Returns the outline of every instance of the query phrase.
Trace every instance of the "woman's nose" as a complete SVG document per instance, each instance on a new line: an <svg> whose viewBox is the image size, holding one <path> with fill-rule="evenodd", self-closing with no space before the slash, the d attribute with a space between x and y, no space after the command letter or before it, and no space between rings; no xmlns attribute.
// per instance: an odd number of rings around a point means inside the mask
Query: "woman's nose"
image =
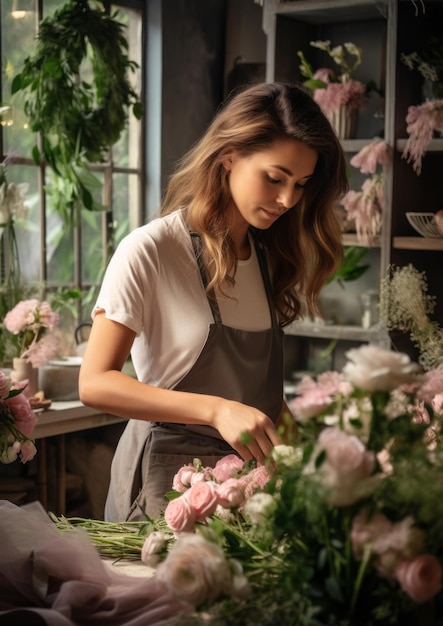
<svg viewBox="0 0 443 626"><path fill-rule="evenodd" d="M286 209L292 208L296 202L296 194L295 190L291 190L287 189L288 190L281 190L279 194L277 199L278 203Z"/></svg>

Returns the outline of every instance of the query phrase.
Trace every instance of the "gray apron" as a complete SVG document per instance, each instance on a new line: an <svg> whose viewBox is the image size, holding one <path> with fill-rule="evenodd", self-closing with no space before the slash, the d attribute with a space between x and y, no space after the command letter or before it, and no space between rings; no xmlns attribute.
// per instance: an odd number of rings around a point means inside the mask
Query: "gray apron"
<svg viewBox="0 0 443 626"><path fill-rule="evenodd" d="M255 246L269 305L272 323L271 328L261 331L245 331L223 325L214 291L207 294L214 321L210 326L207 340L198 358L187 374L174 386L174 390L218 396L258 408L275 422L280 414L283 397L283 332L279 326L271 295L271 287L264 252L260 242L256 242ZM173 478L179 468L198 457L204 466L214 466L218 459L235 452L221 437L217 430L209 426L168 423L152 423L136 420L130 420L137 423L132 428L132 437L126 437L126 454L120 454L121 463L126 463L127 467L118 466L114 458L105 517L109 521L144 520L146 514L154 518L168 505L164 495L172 489ZM197 234L192 233L192 240L203 284L207 286L207 276L200 261L201 241ZM120 482L122 477L118 469L123 470L129 478L120 494L113 487L113 481ZM128 472L128 464L132 464L132 470Z"/></svg>

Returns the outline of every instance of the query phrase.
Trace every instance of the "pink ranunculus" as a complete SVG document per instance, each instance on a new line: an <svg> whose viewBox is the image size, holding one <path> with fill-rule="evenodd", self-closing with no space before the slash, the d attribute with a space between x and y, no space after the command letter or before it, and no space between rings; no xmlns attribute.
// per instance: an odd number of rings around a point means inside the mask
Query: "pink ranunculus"
<svg viewBox="0 0 443 626"><path fill-rule="evenodd" d="M37 452L35 444L32 441L28 440L21 443L20 448L20 459L23 464L33 459Z"/></svg>
<svg viewBox="0 0 443 626"><path fill-rule="evenodd" d="M229 478L221 484L216 486L216 492L219 505L227 509L240 506L244 502L245 496L243 487L239 479L233 478Z"/></svg>
<svg viewBox="0 0 443 626"><path fill-rule="evenodd" d="M214 467L212 471L212 475L217 481L221 483L230 478L234 476L243 468L244 462L241 458L234 454L230 454L218 460Z"/></svg>
<svg viewBox="0 0 443 626"><path fill-rule="evenodd" d="M443 390L443 368L427 371L424 375L422 384L418 388L416 392L416 397L419 399L431 404L434 398L438 394L442 394Z"/></svg>
<svg viewBox="0 0 443 626"><path fill-rule="evenodd" d="M9 409L14 416L15 426L24 436L29 437L31 436L37 421L36 415L31 408L27 399L23 394L19 394L3 401L4 403Z"/></svg>
<svg viewBox="0 0 443 626"><path fill-rule="evenodd" d="M432 599L442 588L442 569L440 563L433 555L427 554L421 554L411 560L400 563L396 569L395 576L403 590L417 603L424 603Z"/></svg>
<svg viewBox="0 0 443 626"><path fill-rule="evenodd" d="M372 483L370 479L374 471L375 465L375 456L373 452L367 451L361 440L354 435L350 435L339 429L330 427L325 429L320 433L317 446L314 452L316 457L323 449L326 453L326 458L319 471L319 478L328 491L328 501L335 506L348 506L359 500L370 488Z"/></svg>
<svg viewBox="0 0 443 626"><path fill-rule="evenodd" d="M196 516L188 501L187 495L189 492L188 492L168 502L164 515L165 521L174 533L191 532L195 528Z"/></svg>
<svg viewBox="0 0 443 626"><path fill-rule="evenodd" d="M218 502L215 483L210 481L203 481L195 484L186 492L188 504L193 512L197 521L202 522L209 516L215 512Z"/></svg>
<svg viewBox="0 0 443 626"><path fill-rule="evenodd" d="M172 489L180 493L184 493L191 486L191 482L192 476L196 473L196 469L193 464L189 464L180 468L173 478L173 482Z"/></svg>

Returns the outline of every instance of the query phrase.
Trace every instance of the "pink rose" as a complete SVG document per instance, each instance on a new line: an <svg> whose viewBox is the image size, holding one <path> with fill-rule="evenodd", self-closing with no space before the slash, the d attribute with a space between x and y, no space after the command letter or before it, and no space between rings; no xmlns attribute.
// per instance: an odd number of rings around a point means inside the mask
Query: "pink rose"
<svg viewBox="0 0 443 626"><path fill-rule="evenodd" d="M186 494L188 503L198 522L203 522L206 518L214 513L218 503L215 483L207 481L203 481L193 485Z"/></svg>
<svg viewBox="0 0 443 626"><path fill-rule="evenodd" d="M433 555L427 554L422 554L411 560L402 562L396 569L395 575L402 589L417 603L423 603L433 598L442 589L442 571L440 563Z"/></svg>
<svg viewBox="0 0 443 626"><path fill-rule="evenodd" d="M329 503L336 506L346 506L354 503L363 496L370 484L368 480L373 473L375 466L375 456L373 452L367 451L361 440L338 429L330 427L323 430L319 436L317 454L323 449L326 453L326 458L320 469L320 473L323 483L329 490Z"/></svg>
<svg viewBox="0 0 443 626"><path fill-rule="evenodd" d="M241 458L234 454L230 454L217 461L216 465L212 471L212 476L220 483L234 476L243 468L244 461Z"/></svg>
<svg viewBox="0 0 443 626"><path fill-rule="evenodd" d="M188 501L187 494L190 492L186 492L186 494L172 500L168 504L165 510L164 516L167 523L174 533L186 532L190 532L194 529L196 518L194 511L192 510Z"/></svg>
<svg viewBox="0 0 443 626"><path fill-rule="evenodd" d="M240 481L235 478L231 478L216 486L216 490L218 502L219 505L227 509L241 505L245 498L244 491Z"/></svg>

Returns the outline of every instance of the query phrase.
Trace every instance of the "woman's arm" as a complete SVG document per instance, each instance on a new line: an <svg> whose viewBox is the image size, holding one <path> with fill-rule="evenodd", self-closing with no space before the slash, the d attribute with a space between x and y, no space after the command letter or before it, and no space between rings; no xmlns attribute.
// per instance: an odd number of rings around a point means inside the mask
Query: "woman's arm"
<svg viewBox="0 0 443 626"><path fill-rule="evenodd" d="M275 426L267 416L256 408L216 396L169 390L142 383L125 374L121 370L129 354L135 335L133 331L123 325L108 319L103 312L96 312L93 324L83 359L79 379L79 392L81 401L88 406L127 418L164 422L208 425L218 430L221 436L246 460L255 459L260 462L264 462L274 446L280 443ZM250 443L242 443L242 433L247 433L250 437Z"/></svg>

